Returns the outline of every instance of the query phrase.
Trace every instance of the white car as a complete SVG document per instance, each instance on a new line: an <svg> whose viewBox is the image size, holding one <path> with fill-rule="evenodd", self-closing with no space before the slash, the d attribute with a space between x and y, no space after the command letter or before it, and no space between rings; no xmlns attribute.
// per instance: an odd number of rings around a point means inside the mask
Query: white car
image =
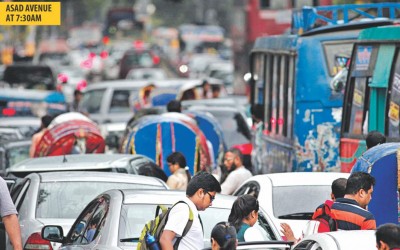
<svg viewBox="0 0 400 250"><path fill-rule="evenodd" d="M316 250L320 249L339 250L353 250L357 249L368 250L376 250L376 241L375 230L358 230L356 231L339 231L326 233L322 233L310 235L306 237L294 246L293 250Z"/></svg>
<svg viewBox="0 0 400 250"><path fill-rule="evenodd" d="M240 186L234 193L234 195L252 194L257 197L261 207L270 214L276 226L279 228L281 223L288 223L291 227L294 233L295 237L299 238L302 234L302 230L305 228L307 223L311 218L316 208L326 200L330 199L331 187L332 182L338 178L348 178L349 174L345 173L317 172L290 172L286 173L279 173L259 175L253 176Z"/></svg>

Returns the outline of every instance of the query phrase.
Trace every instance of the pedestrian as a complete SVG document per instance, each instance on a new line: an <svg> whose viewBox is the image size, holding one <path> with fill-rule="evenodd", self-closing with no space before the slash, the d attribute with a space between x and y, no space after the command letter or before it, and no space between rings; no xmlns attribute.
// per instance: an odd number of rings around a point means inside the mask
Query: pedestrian
<svg viewBox="0 0 400 250"><path fill-rule="evenodd" d="M181 104L181 102L177 100L171 100L167 105L167 112L176 112L181 113L182 109Z"/></svg>
<svg viewBox="0 0 400 250"><path fill-rule="evenodd" d="M31 158L33 158L35 154L36 148L41 140L44 134L48 129L49 124L50 124L53 119L53 117L49 115L43 115L45 116L41 117L41 125L39 131L35 133L32 137L32 142L30 148L29 154Z"/></svg>
<svg viewBox="0 0 400 250"><path fill-rule="evenodd" d="M212 97L210 98L219 98L220 96L220 92L221 90L219 85L213 85L212 87L211 85Z"/></svg>
<svg viewBox="0 0 400 250"><path fill-rule="evenodd" d="M198 211L204 211L210 206L215 198L217 192L220 192L221 188L219 183L212 174L204 172L199 172L189 181L186 191L186 197L183 199L184 203L180 203L174 206L170 211L169 216L160 239L160 245L162 249L173 249L173 245L177 238L183 234L183 231L189 219L189 212L188 205L193 213L193 223L186 235L181 239L178 248L179 250L186 249L194 250L203 249L204 247L203 235L204 235L202 224L199 215Z"/></svg>
<svg viewBox="0 0 400 250"><path fill-rule="evenodd" d="M380 225L376 231L376 246L378 250L400 250L400 226L390 223Z"/></svg>
<svg viewBox="0 0 400 250"><path fill-rule="evenodd" d="M371 230L376 229L376 222L372 213L367 210L367 206L372 198L373 187L375 184L375 178L369 174L364 172L356 172L351 174L347 181L346 186L345 195L342 199L337 197L331 208L332 217L338 221L338 230Z"/></svg>
<svg viewBox="0 0 400 250"><path fill-rule="evenodd" d="M211 235L211 249L214 250L235 250L237 246L237 239L236 230L234 226L233 226L228 222L221 222L216 224L212 230Z"/></svg>
<svg viewBox="0 0 400 250"><path fill-rule="evenodd" d="M258 200L253 196L248 194L244 194L246 195L239 196L235 201L232 206L231 212L228 218L229 223L231 223L235 228L237 232L237 238L239 242L255 241L259 241L263 240L263 236L256 228L252 228L258 220L258 216L259 206Z"/></svg>
<svg viewBox="0 0 400 250"><path fill-rule="evenodd" d="M73 101L68 106L68 111L71 112L81 112L81 109L80 104L83 97L83 94L80 90L76 89L75 90L73 96Z"/></svg>
<svg viewBox="0 0 400 250"><path fill-rule="evenodd" d="M205 79L206 80L203 80L201 87L202 85L202 99L207 99L211 97L210 89L211 87L209 82Z"/></svg>
<svg viewBox="0 0 400 250"><path fill-rule="evenodd" d="M367 149L369 149L377 145L382 144L386 142L386 138L385 135L384 135L378 131L371 131L367 134L366 139L366 143Z"/></svg>
<svg viewBox="0 0 400 250"><path fill-rule="evenodd" d="M345 195L346 186L347 180L346 178L338 178L333 181L331 187L331 192L330 197L332 202L339 198L343 198ZM281 231L288 241L292 241L296 243L301 240L301 237L297 238L294 234L289 224L285 223L281 223ZM320 216L324 213L324 207L325 203L324 203L317 207L317 208L312 217L312 221L313 220ZM303 236L314 233L315 228L313 225L309 223L303 232Z"/></svg>
<svg viewBox="0 0 400 250"><path fill-rule="evenodd" d="M231 148L225 153L224 160L224 165L227 171L228 171L228 175L224 181L221 186L221 193L230 195L245 181L252 176L251 172L243 166L243 158L242 154L239 149Z"/></svg>
<svg viewBox="0 0 400 250"><path fill-rule="evenodd" d="M18 220L17 214L18 214L16 209L11 198L7 185L3 178L0 178L0 214L7 233L14 250L22 250L22 244L20 226Z"/></svg>
<svg viewBox="0 0 400 250"><path fill-rule="evenodd" d="M190 173L189 172L189 168L186 163L186 160L183 154L179 152L174 152L168 156L167 159L167 163L169 167L171 174L168 179L167 181L167 185L168 185L170 189L185 190L186 190L188 182L190 181L191 177Z"/></svg>

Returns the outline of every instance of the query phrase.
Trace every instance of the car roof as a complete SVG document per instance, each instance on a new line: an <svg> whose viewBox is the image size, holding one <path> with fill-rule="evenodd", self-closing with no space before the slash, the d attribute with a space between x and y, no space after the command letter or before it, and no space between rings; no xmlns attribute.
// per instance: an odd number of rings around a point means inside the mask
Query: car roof
<svg viewBox="0 0 400 250"><path fill-rule="evenodd" d="M157 204L169 204L173 203L182 198L186 196L184 191L168 190L139 190L127 189L125 190L121 190L123 194L124 198L124 204L135 204L139 203L146 204L152 203ZM213 207L217 207L231 209L233 202L238 198L234 196L217 194L215 199L212 203Z"/></svg>
<svg viewBox="0 0 400 250"><path fill-rule="evenodd" d="M40 118L36 117L8 117L6 118L0 118L0 126L10 126L12 127L24 125L29 126L40 126L41 122Z"/></svg>
<svg viewBox="0 0 400 250"><path fill-rule="evenodd" d="M135 175L119 173L102 172L86 171L67 171L63 172L56 172L34 173L27 176L28 177L31 175L36 175L40 176L41 182L74 182L79 181L102 182L128 183L134 183L155 186L165 187L166 185L164 182L157 178L139 175Z"/></svg>
<svg viewBox="0 0 400 250"><path fill-rule="evenodd" d="M182 107L199 106L218 106L225 105L231 107L231 105L239 105L237 106L248 104L247 98L243 96L227 96L229 97L216 98L212 99L208 99L188 100L182 101Z"/></svg>
<svg viewBox="0 0 400 250"><path fill-rule="evenodd" d="M54 156L43 157L27 159L10 167L7 172L30 172L51 171L74 170L107 169L120 166L118 164L129 160L146 157L142 155L118 154L85 154L81 155L76 155Z"/></svg>
<svg viewBox="0 0 400 250"><path fill-rule="evenodd" d="M329 186L336 178L348 178L350 174L348 173L321 172L287 172L285 173L278 173L258 175L251 177L248 181L254 180L261 183L265 182L269 179L273 184L273 186L285 186L308 185L327 185L329 182Z"/></svg>
<svg viewBox="0 0 400 250"><path fill-rule="evenodd" d="M0 144L5 147L8 148L14 148L24 146L30 146L32 142L31 139L22 139L18 140L13 140L11 141L7 140L1 141L0 139Z"/></svg>

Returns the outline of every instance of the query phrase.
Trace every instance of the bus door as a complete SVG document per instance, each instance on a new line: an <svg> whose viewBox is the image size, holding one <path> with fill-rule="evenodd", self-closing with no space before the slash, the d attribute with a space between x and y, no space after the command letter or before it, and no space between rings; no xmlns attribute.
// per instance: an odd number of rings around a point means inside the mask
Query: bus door
<svg viewBox="0 0 400 250"><path fill-rule="evenodd" d="M350 69L346 85L345 102L344 100L340 148L341 172L349 172L357 159L366 149L364 138L369 131L368 124L370 114L368 110L371 108L371 105L376 105L376 103L370 101L371 97L371 89L374 70L378 52L378 46L375 44L365 44L359 43L354 46L352 60Z"/></svg>

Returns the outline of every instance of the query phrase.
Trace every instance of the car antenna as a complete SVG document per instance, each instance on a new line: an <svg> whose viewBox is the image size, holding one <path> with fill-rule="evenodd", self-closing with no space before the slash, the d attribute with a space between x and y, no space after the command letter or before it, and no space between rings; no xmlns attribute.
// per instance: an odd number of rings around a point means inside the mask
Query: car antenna
<svg viewBox="0 0 400 250"><path fill-rule="evenodd" d="M65 163L69 161L67 160L64 147L62 147L63 159L62 163Z"/></svg>

